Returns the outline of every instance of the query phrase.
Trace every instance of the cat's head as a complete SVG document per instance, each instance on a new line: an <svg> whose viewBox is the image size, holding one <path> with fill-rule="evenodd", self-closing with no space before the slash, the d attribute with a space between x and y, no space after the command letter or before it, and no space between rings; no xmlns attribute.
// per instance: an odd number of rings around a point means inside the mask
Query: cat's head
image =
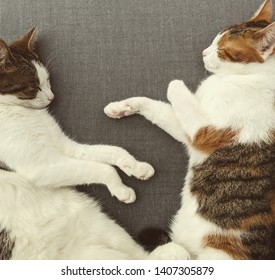
<svg viewBox="0 0 275 280"><path fill-rule="evenodd" d="M275 46L275 22L272 23L272 4L271 0L266 0L251 19L243 23L234 25L219 33L209 47L202 52L205 67L208 71L216 73L227 68L243 69L243 66L262 63L269 59L274 54Z"/></svg>
<svg viewBox="0 0 275 280"><path fill-rule="evenodd" d="M0 104L26 107L30 108L41 109L46 107L50 104L54 97L50 86L48 70L45 68L37 55L34 51L34 41L36 33L36 29L34 28L21 38L13 43L9 44L0 39Z"/></svg>

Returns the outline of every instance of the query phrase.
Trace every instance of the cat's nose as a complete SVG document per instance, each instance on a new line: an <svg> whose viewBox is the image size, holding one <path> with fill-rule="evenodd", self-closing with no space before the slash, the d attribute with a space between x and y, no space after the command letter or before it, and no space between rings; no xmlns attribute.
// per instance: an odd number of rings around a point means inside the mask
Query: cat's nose
<svg viewBox="0 0 275 280"><path fill-rule="evenodd" d="M202 52L202 56L205 57L207 54L206 50L203 50Z"/></svg>
<svg viewBox="0 0 275 280"><path fill-rule="evenodd" d="M53 101L54 99L54 94L52 92L48 92L47 97L49 101Z"/></svg>
<svg viewBox="0 0 275 280"><path fill-rule="evenodd" d="M49 101L53 101L54 97L54 95L53 95L49 97L48 98Z"/></svg>

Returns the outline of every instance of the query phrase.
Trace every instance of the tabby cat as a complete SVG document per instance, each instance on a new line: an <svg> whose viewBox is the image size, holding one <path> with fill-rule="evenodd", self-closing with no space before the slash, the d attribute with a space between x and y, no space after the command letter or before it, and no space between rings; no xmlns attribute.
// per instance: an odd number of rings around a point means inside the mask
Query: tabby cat
<svg viewBox="0 0 275 280"><path fill-rule="evenodd" d="M112 118L119 118L134 114L140 114L186 145L190 157L188 171L182 193L182 205L173 220L171 227L171 235L172 242L158 247L153 254L159 258L167 258L172 256L176 259L275 259L275 92L275 23L272 23L272 4L270 0L266 0L252 18L246 22L229 27L218 34L211 45L202 52L205 68L213 74L201 83L195 94L192 94L182 81L172 81L168 88L168 95L169 104L143 97L135 97L123 101L111 103L105 107L105 113ZM185 252L177 251L177 243L185 248Z"/></svg>

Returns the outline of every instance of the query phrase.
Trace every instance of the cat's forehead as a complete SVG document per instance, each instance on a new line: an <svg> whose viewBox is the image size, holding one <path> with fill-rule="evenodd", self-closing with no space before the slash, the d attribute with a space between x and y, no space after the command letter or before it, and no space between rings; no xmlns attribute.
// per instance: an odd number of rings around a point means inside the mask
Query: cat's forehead
<svg viewBox="0 0 275 280"><path fill-rule="evenodd" d="M262 20L264 21L255 21L257 22L251 21L245 22L238 24L233 25L220 32L221 35L223 35L227 34L227 36L232 37L230 38L239 37L243 37L245 38L250 36L256 32L265 28L270 24L269 22Z"/></svg>
<svg viewBox="0 0 275 280"><path fill-rule="evenodd" d="M43 82L49 79L49 74L47 70L43 65L36 61L32 61L33 64L37 72L37 75L41 83L42 82Z"/></svg>
<svg viewBox="0 0 275 280"><path fill-rule="evenodd" d="M253 31L265 28L266 27L271 23L268 22L263 20L261 21L251 21L245 22L238 24L233 25L225 29L224 31L231 31L229 32L233 34L235 33L242 30L248 30Z"/></svg>

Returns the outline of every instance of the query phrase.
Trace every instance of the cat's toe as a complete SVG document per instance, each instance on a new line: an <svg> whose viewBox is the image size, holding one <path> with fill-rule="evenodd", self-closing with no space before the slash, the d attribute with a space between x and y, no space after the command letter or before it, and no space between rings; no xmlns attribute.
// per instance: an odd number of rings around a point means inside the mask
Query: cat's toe
<svg viewBox="0 0 275 280"><path fill-rule="evenodd" d="M104 108L104 112L108 117L115 118L120 118L124 116L123 113L123 111L119 110L118 102L114 102L109 104Z"/></svg>
<svg viewBox="0 0 275 280"><path fill-rule="evenodd" d="M185 248L173 242L171 242L164 245L157 247L149 256L150 259L161 260L186 260L190 259L190 255L186 250Z"/></svg>
<svg viewBox="0 0 275 280"><path fill-rule="evenodd" d="M121 102L113 102L107 105L104 109L104 113L108 116L112 118L117 118L117 119L134 114L137 111L131 105L124 101L119 101Z"/></svg>
<svg viewBox="0 0 275 280"><path fill-rule="evenodd" d="M124 160L118 163L118 167L126 174L129 176L133 176L141 180L147 180L154 175L155 171L153 167L149 164L145 162L141 162L137 161L134 159L124 159Z"/></svg>
<svg viewBox="0 0 275 280"><path fill-rule="evenodd" d="M155 172L154 168L149 164L145 162L139 162L137 165L137 172L135 176L139 179L142 180L147 180L153 176Z"/></svg>
<svg viewBox="0 0 275 280"><path fill-rule="evenodd" d="M128 187L125 187L118 192L120 193L115 194L115 195L119 201L123 202L127 204L132 203L136 200L136 195L134 190Z"/></svg>

